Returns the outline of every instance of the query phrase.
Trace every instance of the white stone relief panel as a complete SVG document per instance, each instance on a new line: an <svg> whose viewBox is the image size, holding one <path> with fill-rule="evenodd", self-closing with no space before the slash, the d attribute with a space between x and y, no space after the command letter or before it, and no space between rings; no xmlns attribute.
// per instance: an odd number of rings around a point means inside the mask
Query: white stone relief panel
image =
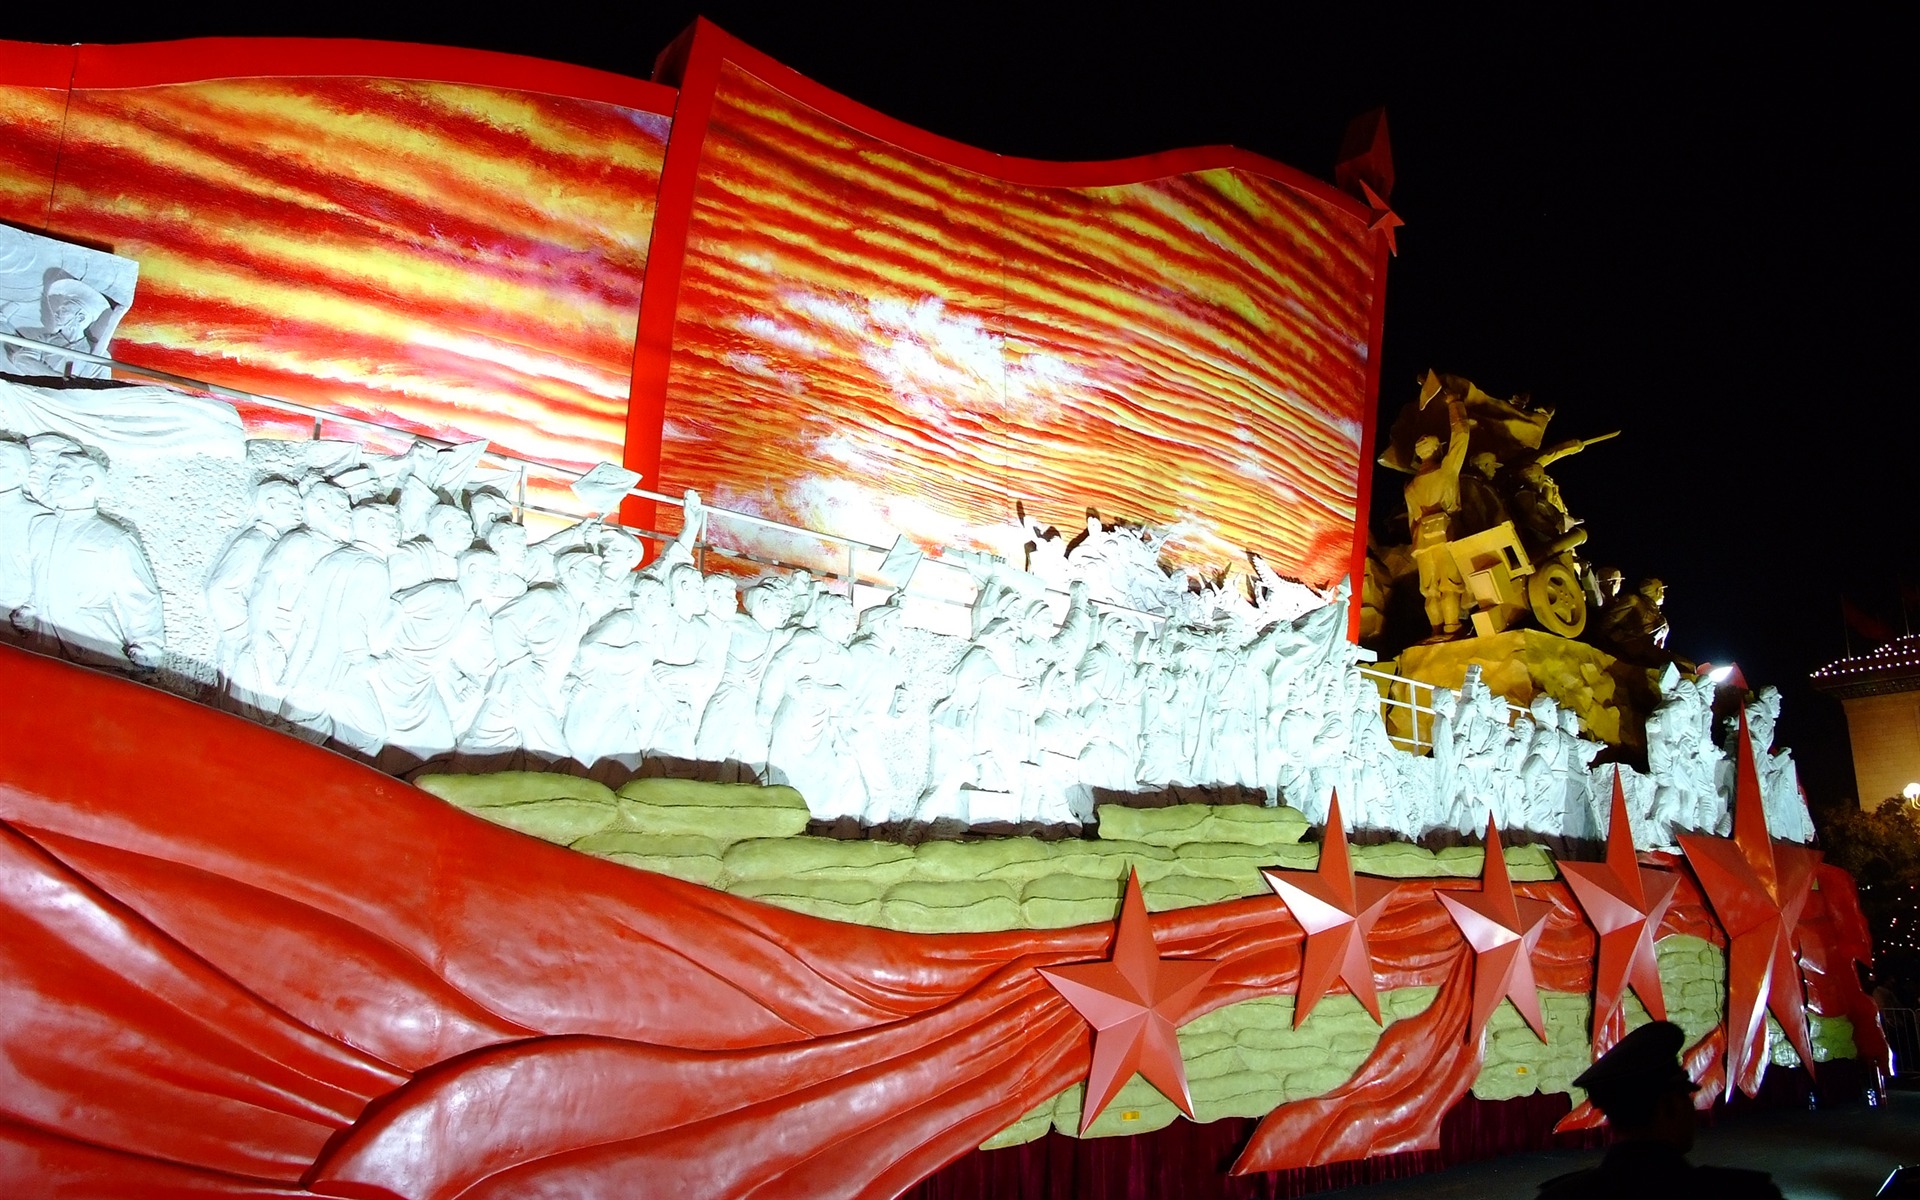
<svg viewBox="0 0 1920 1200"><path fill-rule="evenodd" d="M108 357L111 338L134 296L139 265L134 261L0 224L0 331L61 348ZM0 372L28 376L43 375L106 379L108 368L28 347L0 344Z"/></svg>
<svg viewBox="0 0 1920 1200"><path fill-rule="evenodd" d="M1351 826L1411 835L1480 832L1490 808L1502 829L1581 838L1603 837L1612 773L1571 715L1544 698L1517 715L1471 670L1460 689L1434 689L1430 755L1401 751L1387 734L1379 691L1347 636L1346 588L1319 595L1253 564L1252 587L1198 586L1163 572L1152 582L1149 532L1103 526L1044 565L1068 596L1049 591L1049 576L978 556L966 562L976 590L959 637L915 627L896 602L856 611L845 595L800 571L744 580L695 566L704 510L690 494L683 533L648 566L633 534L593 518L531 540L507 496L474 474L481 447L415 447L395 456L340 442L243 441L231 408L153 388L0 385L0 634L80 661L131 671L401 773L427 761L468 769L572 762L606 777L670 770L794 784L821 820L1085 823L1100 797L1199 787L1265 797L1322 822L1336 788ZM1649 772L1621 769L1638 845L1671 846L1676 829L1724 830L1733 771L1713 732L1711 685L1669 673L1648 726ZM1764 689L1748 711L1775 836L1811 837L1789 755L1769 753L1779 696Z"/></svg>

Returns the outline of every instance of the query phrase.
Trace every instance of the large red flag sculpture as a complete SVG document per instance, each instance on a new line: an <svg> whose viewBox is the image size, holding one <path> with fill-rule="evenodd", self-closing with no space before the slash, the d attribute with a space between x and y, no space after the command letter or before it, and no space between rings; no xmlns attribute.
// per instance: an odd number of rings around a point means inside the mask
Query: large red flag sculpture
<svg viewBox="0 0 1920 1200"><path fill-rule="evenodd" d="M1817 851L1771 839L1766 820L1745 712L1741 712L1731 840L1684 833L1678 839L1728 937L1728 1079L1750 1096L1757 1092L1767 1061L1765 1015L1771 1011L1810 1072L1813 1062L1794 947L1795 932L1808 901L1821 854Z"/></svg>
<svg viewBox="0 0 1920 1200"><path fill-rule="evenodd" d="M1517 898L1512 887L1495 822L1489 814L1481 892L1439 892L1438 897L1472 947L1475 955L1473 1009L1467 1032L1468 1042L1476 1042L1500 1000L1509 998L1543 1042L1547 1036L1531 959L1554 907L1546 902Z"/></svg>
<svg viewBox="0 0 1920 1200"><path fill-rule="evenodd" d="M1130 871L1110 961L1042 968L1038 971L1094 1029L1094 1044L1080 1129L1083 1136L1103 1109L1137 1071L1191 1118L1194 1112L1175 1029L1196 1014L1195 1001L1218 967L1217 962L1162 959L1151 932L1137 871Z"/></svg>
<svg viewBox="0 0 1920 1200"><path fill-rule="evenodd" d="M1623 788L1616 767L1606 861L1602 864L1561 861L1558 866L1578 903L1599 936L1599 957L1595 975L1595 999L1590 1029L1596 1057L1624 1033L1622 1005L1629 983L1653 1019L1666 1020L1666 1007L1653 943L1680 879L1676 874L1640 867L1632 839Z"/></svg>
<svg viewBox="0 0 1920 1200"><path fill-rule="evenodd" d="M1315 871L1263 869L1262 874L1307 934L1293 1025L1298 1029L1337 977L1378 1023L1382 1022L1368 937L1395 892L1394 882L1370 878L1355 878L1337 794L1333 795L1317 866Z"/></svg>
<svg viewBox="0 0 1920 1200"><path fill-rule="evenodd" d="M1178 1055L1170 1030L1187 1017L1298 988L1307 935L1293 915L1258 897L1166 911L1147 924L1136 886L1115 925L960 935L909 934L826 921L536 842L300 740L123 680L0 646L0 1064L0 1195L369 1196L514 1200L531 1195L825 1195L886 1200L1094 1073L1085 1019L1035 968L1065 979L1096 965L1133 982L1134 1038ZM1590 991L1595 940L1559 881L1509 885L1494 838L1481 892L1402 885L1376 920L1369 946L1378 988L1437 988L1425 1009L1391 1023L1345 1083L1269 1113L1233 1170L1274 1170L1438 1146L1443 1118L1480 1072L1485 1016L1504 993ZM1813 989L1825 1012L1872 1020L1846 961L1865 942L1864 921L1836 877L1800 920L1836 968ZM1660 931L1717 940L1703 897L1684 874ZM1493 948L1475 953L1454 926L1481 916L1498 909ZM1726 1041L1718 1030L1688 1053L1696 1079L1707 1076ZM1154 1071L1150 1080L1184 1094L1184 1072Z"/></svg>

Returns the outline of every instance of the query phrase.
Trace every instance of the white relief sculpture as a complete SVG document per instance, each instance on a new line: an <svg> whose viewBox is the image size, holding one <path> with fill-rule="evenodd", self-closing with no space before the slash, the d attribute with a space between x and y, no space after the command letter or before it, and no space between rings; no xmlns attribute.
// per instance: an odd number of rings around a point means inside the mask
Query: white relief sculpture
<svg viewBox="0 0 1920 1200"><path fill-rule="evenodd" d="M552 664L564 660L570 665L578 647L577 614L559 586L545 584L531 588L493 613L490 623L496 666L474 718L458 739L457 750L487 763L525 753L548 763L569 756L559 702L562 693L552 678Z"/></svg>
<svg viewBox="0 0 1920 1200"><path fill-rule="evenodd" d="M469 607L458 583L435 579L395 592L384 647L371 663L368 678L380 719L379 744L372 752L390 762L393 750L403 753L402 765L425 760L445 751L454 744L455 726L439 679L442 664L450 659L452 647L461 635Z"/></svg>
<svg viewBox="0 0 1920 1200"><path fill-rule="evenodd" d="M16 606L10 618L16 629L55 642L66 656L95 665L156 668L165 650L164 618L160 590L138 538L129 528L99 512L99 497L106 480L106 467L85 453L61 451L30 467L30 479L38 472L37 494L51 513L30 522L27 543L31 564L30 594L25 604ZM40 458L38 447L31 443L30 458Z"/></svg>
<svg viewBox="0 0 1920 1200"><path fill-rule="evenodd" d="M670 716L654 667L671 612L664 584L652 577L634 576L627 602L594 624L581 641L570 682L564 728L572 758L585 765L613 762L630 772L638 769L646 753L662 745L661 729Z"/></svg>
<svg viewBox="0 0 1920 1200"><path fill-rule="evenodd" d="M32 558L29 535L34 522L48 515L50 511L28 492L32 461L28 445L24 441L0 440L0 637L12 631L11 617L15 611L28 605L32 588Z"/></svg>
<svg viewBox="0 0 1920 1200"><path fill-rule="evenodd" d="M1673 665L1666 666L1660 685L1662 701L1646 719L1646 739L1650 781L1655 795L1649 816L1654 829L1699 829L1711 832L1727 832L1732 776L1725 756L1713 740L1713 684L1707 679L1686 680Z"/></svg>
<svg viewBox="0 0 1920 1200"><path fill-rule="evenodd" d="M348 443L259 443L231 461L244 476L221 524L206 531L201 573L186 593L166 592L199 612L211 664L238 710L273 717L396 772L426 760L491 766L575 762L609 780L656 770L795 782L822 820L1086 823L1099 797L1188 789L1294 805L1318 821L1337 790L1351 825L1409 835L1480 832L1490 810L1503 828L1578 838L1600 836L1612 774L1574 716L1541 696L1518 715L1472 671L1459 688L1421 691L1423 754L1397 748L1382 718L1382 695L1347 638L1346 588L1320 593L1276 576L1259 558L1201 581L1152 566L1158 532L1097 522L1072 544L1027 521L1024 570L980 554L967 560L977 585L965 640L913 628L891 604L855 619L842 583L794 570L748 583L697 567L705 510L690 494L684 530L643 567L644 545L626 529L592 518L536 540L494 483L473 483L467 447L383 456ZM84 424L41 424L0 437L0 599L56 650L64 645L34 597L38 579L58 570L48 523L111 528L121 550L141 543L86 502ZM1668 672L1647 728L1648 770L1621 772L1639 843L1670 847L1676 830L1725 828L1732 767L1714 735L1712 684ZM1748 712L1775 836L1809 836L1789 756L1770 753L1778 697L1763 691ZM148 643L116 632L125 669ZM130 566L113 589L154 597ZM148 543L155 563L176 543Z"/></svg>
<svg viewBox="0 0 1920 1200"><path fill-rule="evenodd" d="M0 330L56 347L105 356L117 324L133 300L139 265L133 260L66 243L9 226L0 226ZM107 378L109 369L50 352L12 346L0 346L0 369L14 374Z"/></svg>
<svg viewBox="0 0 1920 1200"><path fill-rule="evenodd" d="M384 723L372 682L374 659L387 651L393 618L393 599L387 562L399 539L398 515L391 504L371 503L355 506L350 513L351 540L321 557L295 595L291 613L292 641L285 665L281 716L320 740L331 738L371 758L384 745Z"/></svg>
<svg viewBox="0 0 1920 1200"><path fill-rule="evenodd" d="M838 717L860 778L860 789L866 793L866 804L858 816L871 827L910 818L927 780L928 711L906 702L907 677L899 605L878 605L860 615L860 628L847 647L849 696Z"/></svg>
<svg viewBox="0 0 1920 1200"><path fill-rule="evenodd" d="M788 628L793 612L790 590L778 579L762 582L746 590L741 597L741 610L726 617L726 655L721 677L702 714L696 736L695 755L700 761L723 764L725 783L756 777L764 770L771 734L770 723L763 723L758 708L762 681L769 663L790 635ZM664 599L664 586L651 581Z"/></svg>
<svg viewBox="0 0 1920 1200"><path fill-rule="evenodd" d="M296 610L311 575L321 560L352 539L352 514L347 492L324 479L309 484L302 499L302 524L273 543L260 564L248 604L247 638L244 653L230 676L235 697L266 712L277 712L287 690L288 666L298 631Z"/></svg>
<svg viewBox="0 0 1920 1200"><path fill-rule="evenodd" d="M494 612L526 591L523 582L503 570L493 551L476 547L461 555L457 567L457 583L464 608L458 628L446 649L444 663L435 674L454 734L447 747L452 747L475 720L497 667L492 625Z"/></svg>
<svg viewBox="0 0 1920 1200"><path fill-rule="evenodd" d="M421 533L397 548L389 563L392 585L396 592L433 580L453 581L457 579L458 556L472 547L474 536L473 522L464 510L446 503L431 503L419 522ZM404 534L406 520L403 515L400 525Z"/></svg>
<svg viewBox="0 0 1920 1200"><path fill-rule="evenodd" d="M842 722L852 699L855 659L846 647L856 630L853 609L842 596L824 596L815 601L815 627L797 631L774 655L763 678L759 710L766 715L771 732L767 758L777 781L788 782L809 798L810 809L818 818L865 812L866 797L856 757L843 736Z"/></svg>
<svg viewBox="0 0 1920 1200"><path fill-rule="evenodd" d="M272 477L255 485L251 523L232 538L208 574L204 590L207 606L214 624L217 641L217 666L224 677L235 678L248 643L249 604L267 556L280 539L300 526L303 520L301 496L293 483Z"/></svg>
<svg viewBox="0 0 1920 1200"><path fill-rule="evenodd" d="M1780 711L1780 695L1776 687L1766 686L1761 688L1744 707L1764 809L1772 837L1799 842L1811 841L1813 829L1805 798L1798 783L1797 769L1789 752L1774 753L1771 748ZM1725 775L1732 772L1738 732L1738 724L1730 721L1727 735Z"/></svg>

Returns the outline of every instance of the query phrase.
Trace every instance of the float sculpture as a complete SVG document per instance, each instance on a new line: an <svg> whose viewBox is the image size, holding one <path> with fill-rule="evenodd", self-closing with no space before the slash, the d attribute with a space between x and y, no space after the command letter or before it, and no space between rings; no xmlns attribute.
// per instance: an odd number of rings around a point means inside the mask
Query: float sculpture
<svg viewBox="0 0 1920 1200"><path fill-rule="evenodd" d="M506 56L360 43L206 41L166 47L8 47L0 90L0 614L0 1180L9 1190L300 1196L900 1195L956 1159L1041 1138L1126 1136L1184 1119L1258 1118L1232 1170L1279 1171L1432 1147L1461 1100L1569 1093L1563 1128L1595 1123L1570 1081L1647 1013L1681 1024L1702 1103L1758 1087L1769 1064L1885 1063L1886 1047L1852 967L1868 950L1849 879L1819 862L1790 755L1771 748L1779 694L1717 687L1669 649L1660 586L1596 567L1547 467L1609 435L1547 445L1548 409L1431 373L1379 452L1406 473L1404 540L1365 535L1384 272L1396 226L1382 117L1358 125L1333 187L1239 150L1187 150L1103 165L1008 160L913 130L818 86L701 21L645 82ZM161 219L180 196L229 221L203 229Z"/></svg>

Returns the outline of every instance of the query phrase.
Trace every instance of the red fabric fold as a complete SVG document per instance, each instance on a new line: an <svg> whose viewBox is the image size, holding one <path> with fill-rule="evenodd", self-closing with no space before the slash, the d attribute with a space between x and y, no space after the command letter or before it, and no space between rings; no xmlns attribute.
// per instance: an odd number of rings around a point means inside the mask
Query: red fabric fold
<svg viewBox="0 0 1920 1200"><path fill-rule="evenodd" d="M0 782L0 1060L12 1074L0 1082L0 1184L98 1176L103 1191L144 1194L300 1194L506 1197L593 1194L895 1196L1086 1075L1089 1030L1033 968L1107 958L1114 927L942 936L902 934L820 920L567 851L483 822L394 780L286 736L122 680L0 647L0 695L33 698L10 709ZM1283 1107L1260 1126L1237 1169L1269 1170L1435 1145L1442 1118L1477 1073L1480 1050L1465 1041L1471 956L1432 893L1476 880L1401 883L1370 939L1381 987L1438 986L1428 1010L1392 1025L1355 1077L1328 1096ZM1198 1012L1297 986L1303 933L1275 897L1158 913L1150 922L1161 955L1218 962ZM1534 882L1519 891L1555 905L1534 961L1542 987L1587 990L1595 941L1563 885ZM1689 878L1662 928L1718 938Z"/></svg>

